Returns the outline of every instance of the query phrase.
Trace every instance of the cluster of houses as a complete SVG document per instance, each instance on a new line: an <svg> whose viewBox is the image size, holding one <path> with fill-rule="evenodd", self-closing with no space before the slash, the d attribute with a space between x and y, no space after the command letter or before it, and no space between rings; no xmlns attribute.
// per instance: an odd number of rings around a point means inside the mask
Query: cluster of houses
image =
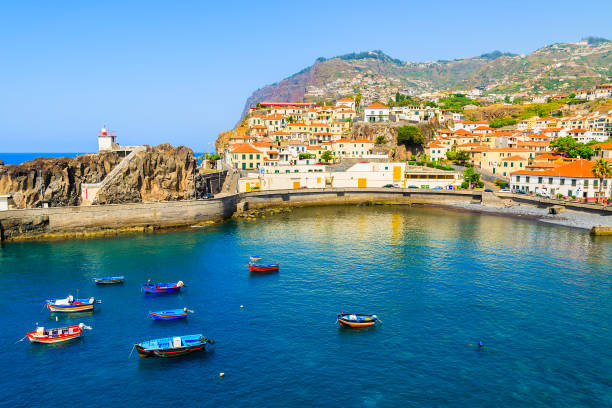
<svg viewBox="0 0 612 408"><path fill-rule="evenodd" d="M311 103L262 103L255 107L251 108L246 120L248 125L247 134L240 135L236 134L231 137L224 153L225 161L230 167L241 170L250 170L262 168L281 166L312 165L318 163L333 163L345 158L368 159L386 159L388 154L375 152L375 142L367 139L346 139L356 115L355 101L351 98L342 98L332 106L321 106Z"/></svg>
<svg viewBox="0 0 612 408"><path fill-rule="evenodd" d="M531 118L518 124L516 129L502 131L490 127L487 121L457 121L452 128L438 130L435 139L424 148L426 152L433 161L446 160L451 150L456 155L460 154L474 165L478 171L507 181L513 190L527 193L553 197L560 195L590 200L596 200L600 193L604 197L611 197L612 180L604 179L601 186L592 171L595 159L604 158L612 162L612 143L605 143L612 135L612 113L602 114L596 112L588 115L559 118ZM597 142L590 144L596 156L591 160L565 157L554 152L551 143L556 138L570 136L580 143Z"/></svg>

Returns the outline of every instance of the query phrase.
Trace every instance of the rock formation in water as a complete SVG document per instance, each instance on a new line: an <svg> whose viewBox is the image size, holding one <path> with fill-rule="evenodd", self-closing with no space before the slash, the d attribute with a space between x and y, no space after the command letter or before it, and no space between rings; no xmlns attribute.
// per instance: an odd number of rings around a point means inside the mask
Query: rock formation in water
<svg viewBox="0 0 612 408"><path fill-rule="evenodd" d="M81 183L99 183L123 159L115 152L108 153L83 155L75 158L40 158L18 165L5 165L0 168L0 194L12 193L16 208L40 207L44 201L51 207L81 205ZM95 203L99 204L178 200L194 197L194 174L197 170L197 162L191 149L182 146L174 148L168 144L163 144L156 147L149 147L139 153L110 183L100 190Z"/></svg>

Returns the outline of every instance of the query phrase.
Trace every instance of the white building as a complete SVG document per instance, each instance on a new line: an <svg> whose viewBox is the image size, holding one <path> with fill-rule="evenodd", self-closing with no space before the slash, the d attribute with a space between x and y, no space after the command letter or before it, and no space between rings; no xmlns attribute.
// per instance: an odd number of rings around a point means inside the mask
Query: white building
<svg viewBox="0 0 612 408"><path fill-rule="evenodd" d="M331 181L332 187L345 188L350 188L383 187L387 185L392 185L396 187L404 187L404 177L405 163L400 163L388 162L386 163L359 163L352 166L344 172L335 172L331 173L332 180Z"/></svg>
<svg viewBox="0 0 612 408"><path fill-rule="evenodd" d="M9 199L13 198L12 197L12 195L8 194L6 195L0 195L0 211L7 211L9 208Z"/></svg>
<svg viewBox="0 0 612 408"><path fill-rule="evenodd" d="M364 108L364 122L388 122L389 120L390 109L386 106L376 102Z"/></svg>
<svg viewBox="0 0 612 408"><path fill-rule="evenodd" d="M599 191L599 179L593 175L592 170L594 162L581 159L551 169L540 171L521 170L510 174L510 188L516 191L519 190L529 194L540 195L553 198L560 194L565 198L576 196L576 198L585 199L588 201L595 201ZM611 197L612 179L604 179L602 187L602 197Z"/></svg>
<svg viewBox="0 0 612 408"><path fill-rule="evenodd" d="M99 133L98 138L99 152L104 151L110 151L117 146L116 137L116 132L107 130L105 124Z"/></svg>

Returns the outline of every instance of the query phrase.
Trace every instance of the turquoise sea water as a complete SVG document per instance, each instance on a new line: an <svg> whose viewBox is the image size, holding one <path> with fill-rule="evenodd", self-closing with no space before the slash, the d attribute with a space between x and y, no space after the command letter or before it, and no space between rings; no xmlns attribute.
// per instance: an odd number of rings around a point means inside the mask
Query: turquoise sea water
<svg viewBox="0 0 612 408"><path fill-rule="evenodd" d="M300 209L254 222L236 221L186 231L95 240L4 244L0 250L0 301L2 337L5 346L0 358L3 373L0 377L0 406L43 406L67 401L85 406L210 407L593 407L612 406L612 335L612 239L593 238L583 231L516 219L415 207L329 207ZM134 354L128 359L133 343L146 339L201 332L217 342L209 351L175 359L140 359ZM93 327L80 341L53 347L17 341L38 322L48 327L83 322ZM99 297L103 302L94 314L59 317L58 323L41 307L44 299L75 294L78 287L79 295ZM383 325L358 331L336 327L335 315L342 310L378 314ZM187 286L179 295L143 295L138 286L148 280L183 280ZM196 311L185 321L156 322L147 319L147 311L186 306ZM250 275L246 267L250 253L282 263L278 274ZM126 275L124 285L99 287L90 282L95 275Z"/></svg>

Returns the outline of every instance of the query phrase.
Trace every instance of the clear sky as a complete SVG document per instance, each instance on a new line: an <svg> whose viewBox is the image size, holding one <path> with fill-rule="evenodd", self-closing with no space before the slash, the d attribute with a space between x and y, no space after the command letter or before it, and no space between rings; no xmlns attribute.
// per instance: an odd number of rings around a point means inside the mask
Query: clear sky
<svg viewBox="0 0 612 408"><path fill-rule="evenodd" d="M97 132L103 123L118 132L119 143L127 145L169 143L186 145L197 151L209 151L217 134L232 127L238 119L246 99L256 89L284 78L313 63L318 56L330 57L355 51L381 49L393 57L412 62L467 57L494 50L527 53L550 43L574 41L589 35L612 38L612 1L520 1L502 2L480 1L308 1L304 2L282 1L178 1L33 2L24 0L3 3L0 20L0 152L94 152L97 148Z"/></svg>

